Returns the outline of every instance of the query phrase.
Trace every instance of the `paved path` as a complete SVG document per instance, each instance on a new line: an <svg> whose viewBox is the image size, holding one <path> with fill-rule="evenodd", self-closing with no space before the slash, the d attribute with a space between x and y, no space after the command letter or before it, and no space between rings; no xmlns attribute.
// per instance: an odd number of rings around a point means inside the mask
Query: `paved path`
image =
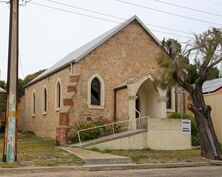
<svg viewBox="0 0 222 177"><path fill-rule="evenodd" d="M218 166L212 166L210 167L202 167L182 168L165 169L161 169L133 170L112 171L96 171L92 172L88 171L76 171L78 170L73 171L63 172L59 172L58 168L58 172L54 172L50 173L51 172L45 173L33 173L15 174L3 175L5 174L0 174L1 177L222 177L222 167Z"/></svg>
<svg viewBox="0 0 222 177"><path fill-rule="evenodd" d="M90 151L85 149L69 147L63 147L60 149L62 149L77 156L81 159L88 165L105 164L117 164L132 163L132 160L128 157L115 155L104 153L97 152L93 151Z"/></svg>

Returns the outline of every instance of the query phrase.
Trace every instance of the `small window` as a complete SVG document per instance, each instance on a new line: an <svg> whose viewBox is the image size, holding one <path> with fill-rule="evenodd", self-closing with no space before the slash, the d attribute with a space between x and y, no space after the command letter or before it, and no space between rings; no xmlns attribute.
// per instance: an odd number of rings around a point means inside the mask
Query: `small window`
<svg viewBox="0 0 222 177"><path fill-rule="evenodd" d="M171 90L168 90L166 93L166 108L168 109L172 109L172 97Z"/></svg>
<svg viewBox="0 0 222 177"><path fill-rule="evenodd" d="M36 94L37 93L33 92L32 97L32 115L35 115L36 113Z"/></svg>
<svg viewBox="0 0 222 177"><path fill-rule="evenodd" d="M56 101L56 109L59 109L61 106L61 83L58 81L56 85L56 93L55 97Z"/></svg>
<svg viewBox="0 0 222 177"><path fill-rule="evenodd" d="M96 73L92 75L91 76L88 80L87 87L88 88L87 103L88 107L92 109L104 109L105 97L105 84L103 78L98 74Z"/></svg>
<svg viewBox="0 0 222 177"><path fill-rule="evenodd" d="M43 113L46 113L47 111L47 102L48 100L47 89L48 88L44 87L43 92Z"/></svg>
<svg viewBox="0 0 222 177"><path fill-rule="evenodd" d="M101 85L99 79L96 77L92 80L91 85L91 105L100 105L101 103L101 99L100 101L101 95Z"/></svg>

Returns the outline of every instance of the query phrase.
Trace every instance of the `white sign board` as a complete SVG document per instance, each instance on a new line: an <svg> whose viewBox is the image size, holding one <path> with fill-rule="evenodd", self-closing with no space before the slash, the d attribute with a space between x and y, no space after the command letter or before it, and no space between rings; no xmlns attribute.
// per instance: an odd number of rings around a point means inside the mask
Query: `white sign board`
<svg viewBox="0 0 222 177"><path fill-rule="evenodd" d="M191 133L191 121L189 120L184 120L186 119L182 120L182 132L185 133Z"/></svg>

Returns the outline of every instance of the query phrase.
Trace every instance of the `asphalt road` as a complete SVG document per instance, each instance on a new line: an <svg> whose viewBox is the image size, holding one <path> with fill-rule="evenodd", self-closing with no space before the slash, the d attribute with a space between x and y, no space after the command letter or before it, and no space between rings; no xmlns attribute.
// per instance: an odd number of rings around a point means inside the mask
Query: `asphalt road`
<svg viewBox="0 0 222 177"><path fill-rule="evenodd" d="M202 167L182 168L162 169L142 169L136 170L106 171L76 171L58 172L60 171L56 172L34 173L30 173L10 174L0 174L1 177L222 177L222 167L220 166L216 166L212 167Z"/></svg>

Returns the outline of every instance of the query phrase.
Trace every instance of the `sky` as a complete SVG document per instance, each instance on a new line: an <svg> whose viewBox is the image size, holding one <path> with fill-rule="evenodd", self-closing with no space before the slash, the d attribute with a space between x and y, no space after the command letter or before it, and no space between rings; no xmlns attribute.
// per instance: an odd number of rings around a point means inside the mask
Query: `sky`
<svg viewBox="0 0 222 177"><path fill-rule="evenodd" d="M183 43L193 39L193 33L199 34L205 31L211 27L222 27L222 0L119 0L55 0L32 0L24 6L20 6L19 27L19 77L23 78L27 75L42 69L47 69L71 52L97 37L122 22L136 14L147 26L159 40L173 38ZM0 2L0 61L1 79L6 81L7 77L8 46L9 16L9 4ZM198 11L173 6L168 3L200 10ZM70 7L64 5L55 3L56 1L67 5ZM209 12L204 13L199 11ZM75 6L76 8L70 6Z"/></svg>

